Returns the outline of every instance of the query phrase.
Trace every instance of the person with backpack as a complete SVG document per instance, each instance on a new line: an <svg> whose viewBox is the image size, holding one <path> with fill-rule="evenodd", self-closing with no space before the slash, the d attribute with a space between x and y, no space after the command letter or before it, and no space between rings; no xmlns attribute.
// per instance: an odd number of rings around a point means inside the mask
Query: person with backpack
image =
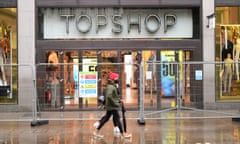
<svg viewBox="0 0 240 144"><path fill-rule="evenodd" d="M110 72L109 75L108 83L106 87L105 102L105 108L106 112L104 116L100 119L99 124L100 125L97 125L96 129L94 132L94 136L96 137L103 138L104 136L100 134L100 130L104 125L110 118L112 116L113 116L113 120L116 125L119 128L120 132L122 138L128 138L132 136L124 132L122 126L122 124L120 120L120 116L118 112L118 111L120 108L121 101L119 95L118 90L114 82L114 81L118 79L118 77L119 77L117 73Z"/></svg>

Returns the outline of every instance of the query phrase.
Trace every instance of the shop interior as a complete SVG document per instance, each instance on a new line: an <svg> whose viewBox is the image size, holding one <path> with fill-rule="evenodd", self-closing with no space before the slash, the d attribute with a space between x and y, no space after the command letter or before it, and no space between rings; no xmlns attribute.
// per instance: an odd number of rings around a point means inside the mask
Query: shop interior
<svg viewBox="0 0 240 144"><path fill-rule="evenodd" d="M145 107L156 108L158 103L161 103L162 106L171 107L176 103L176 91L175 89L176 77L174 73L173 65L169 64L161 65L160 62L189 61L191 52L192 51L182 51L164 50L160 51L152 50L154 51L146 50L138 51L124 50L118 51L114 50L110 51L95 51L83 50L81 54L77 51L66 51L62 52L56 51L46 51L45 53L47 61L45 88L44 87L45 95L45 103L47 109L55 109L60 107L64 107L64 109L72 110L77 109L95 109L99 107L98 96L102 95L103 90L107 83L108 74L110 71L115 72L120 74L119 83L120 95L128 108L137 109L139 104L139 79L140 77L144 79L144 99ZM180 66L181 71L180 78L183 87L181 88L182 96L185 102L189 102L190 92L190 67L183 65ZM84 76L94 74L91 72L96 72L94 78L95 83L91 85L86 85L80 82L82 77ZM86 86L95 89L92 94L87 94L81 90ZM139 64L143 61L144 76L139 76ZM160 90L161 97L159 101L157 90ZM62 97L61 95L61 87L64 89ZM80 72L85 72L84 75Z"/></svg>

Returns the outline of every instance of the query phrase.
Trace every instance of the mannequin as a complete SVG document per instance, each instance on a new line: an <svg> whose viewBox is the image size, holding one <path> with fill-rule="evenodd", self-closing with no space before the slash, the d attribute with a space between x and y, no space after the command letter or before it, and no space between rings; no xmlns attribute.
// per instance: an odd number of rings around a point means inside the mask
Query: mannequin
<svg viewBox="0 0 240 144"><path fill-rule="evenodd" d="M47 62L48 62L47 71L48 74L47 75L48 84L51 96L51 106L53 107L60 106L59 90L59 86L57 86L59 83L59 61L57 52L53 51L51 51L48 53Z"/></svg>
<svg viewBox="0 0 240 144"><path fill-rule="evenodd" d="M1 75L1 79L0 83L1 81L0 85L7 85L5 71L3 64L6 64L6 58L4 50L1 46L0 48L0 63L1 67L0 65Z"/></svg>
<svg viewBox="0 0 240 144"><path fill-rule="evenodd" d="M151 51L150 57L149 58L147 62L148 64L148 72L149 70L152 74L152 80L148 80L147 83L149 87L150 85L150 88L148 89L154 88L155 91L156 87L156 78L155 80L156 72L156 67L154 63L156 62L156 56L154 52L155 51ZM153 83L153 87L152 85Z"/></svg>
<svg viewBox="0 0 240 144"><path fill-rule="evenodd" d="M237 80L239 80L239 72L238 63L240 56L240 38L237 38L236 41L235 45L234 43L233 52L233 57L235 64L235 68L236 72Z"/></svg>
<svg viewBox="0 0 240 144"><path fill-rule="evenodd" d="M7 84L5 72L5 67L2 65L5 64L7 63L7 59L6 54L7 56L10 48L10 43L8 38L3 38L0 42L0 63L1 67L0 65L1 74L0 85L6 86Z"/></svg>
<svg viewBox="0 0 240 144"><path fill-rule="evenodd" d="M48 61L47 59L48 65L47 69L48 75L47 81L48 80L53 84L59 83L58 82L58 80L57 80L59 77L59 61L57 53L54 51L50 51L48 54Z"/></svg>
<svg viewBox="0 0 240 144"><path fill-rule="evenodd" d="M223 91L224 93L228 92L228 94L230 94L232 82L233 66L233 62L234 62L232 58L231 57L231 53L229 53L228 52L227 57L228 58L224 59L224 62L226 62L224 65L224 91Z"/></svg>

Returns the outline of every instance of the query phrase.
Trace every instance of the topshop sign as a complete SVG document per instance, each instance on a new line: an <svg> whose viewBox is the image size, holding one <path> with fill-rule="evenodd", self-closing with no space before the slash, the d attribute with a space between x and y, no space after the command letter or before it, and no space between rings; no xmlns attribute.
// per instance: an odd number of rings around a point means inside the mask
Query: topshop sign
<svg viewBox="0 0 240 144"><path fill-rule="evenodd" d="M125 9L103 8L73 8L69 9L53 8L47 8L43 9L44 19L44 39L64 39L105 38L192 38L192 30L193 26L192 21L192 13L191 9Z"/></svg>

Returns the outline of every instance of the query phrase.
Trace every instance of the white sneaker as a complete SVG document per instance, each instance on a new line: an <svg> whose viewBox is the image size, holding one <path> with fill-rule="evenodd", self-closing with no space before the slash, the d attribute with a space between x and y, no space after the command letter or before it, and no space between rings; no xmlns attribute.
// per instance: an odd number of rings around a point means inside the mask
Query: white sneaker
<svg viewBox="0 0 240 144"><path fill-rule="evenodd" d="M113 132L114 132L114 136L121 136L120 131L118 127L114 127Z"/></svg>
<svg viewBox="0 0 240 144"><path fill-rule="evenodd" d="M122 138L127 139L131 138L132 136L132 134L126 133L124 133Z"/></svg>
<svg viewBox="0 0 240 144"><path fill-rule="evenodd" d="M99 121L98 121L94 123L93 126L97 129L99 125Z"/></svg>
<svg viewBox="0 0 240 144"><path fill-rule="evenodd" d="M114 127L114 130L113 128L114 133L120 133L120 131L118 127Z"/></svg>
<svg viewBox="0 0 240 144"><path fill-rule="evenodd" d="M104 136L100 134L95 131L94 134L93 132L94 137L99 138L103 138Z"/></svg>

